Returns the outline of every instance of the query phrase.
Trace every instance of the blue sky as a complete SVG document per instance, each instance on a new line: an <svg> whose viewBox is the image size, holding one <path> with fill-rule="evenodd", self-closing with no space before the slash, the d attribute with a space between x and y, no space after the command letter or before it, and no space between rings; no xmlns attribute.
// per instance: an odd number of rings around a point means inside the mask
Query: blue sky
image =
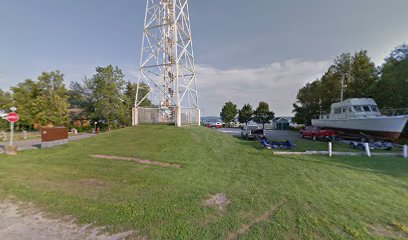
<svg viewBox="0 0 408 240"><path fill-rule="evenodd" d="M267 101L278 115L290 115L297 90L308 81L312 81L323 73L336 56L344 52L350 52L367 49L375 62L380 65L383 58L396 46L408 40L408 29L405 25L408 21L408 1L404 0L287 0L283 1L269 0L204 0L189 0L201 103L205 115L217 115L223 103L228 100L236 102L241 107L246 101L254 105L261 100ZM143 27L145 0L0 0L0 88L6 89L27 78L36 78L41 72L59 69L66 74L66 81L80 81L85 75L90 76L96 67L110 64L117 65L126 71L127 80L136 81Z"/></svg>

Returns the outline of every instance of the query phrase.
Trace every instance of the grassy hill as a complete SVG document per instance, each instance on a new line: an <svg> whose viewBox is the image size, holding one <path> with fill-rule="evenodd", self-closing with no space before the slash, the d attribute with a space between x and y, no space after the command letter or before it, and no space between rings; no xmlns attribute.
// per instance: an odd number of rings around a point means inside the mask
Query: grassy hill
<svg viewBox="0 0 408 240"><path fill-rule="evenodd" d="M408 237L408 160L401 158L387 158L303 156L273 156L270 151L256 148L253 143L245 141L208 129L193 127L178 129L168 126L142 126L137 128L129 128L102 134L95 138L71 143L57 148L22 152L16 157L0 155L0 198L15 198L33 203L37 206L57 215L72 215L82 223L92 223L103 226L109 226L109 231L137 230L139 234L133 237L144 236L150 239L268 239L376 239ZM92 158L95 154L136 158L161 162L182 164L182 168L164 167L133 162ZM227 197L221 207L209 206L206 200L221 192Z"/></svg>

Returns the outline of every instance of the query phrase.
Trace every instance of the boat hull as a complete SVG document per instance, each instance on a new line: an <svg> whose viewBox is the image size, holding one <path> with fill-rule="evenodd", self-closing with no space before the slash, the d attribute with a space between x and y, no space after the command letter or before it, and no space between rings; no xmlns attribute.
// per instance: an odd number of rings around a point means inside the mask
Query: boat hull
<svg viewBox="0 0 408 240"><path fill-rule="evenodd" d="M408 116L398 116L388 117L384 116L384 117L367 118L345 119L330 120L318 119L312 119L312 125L327 128L334 129L340 131L355 133L363 133L374 137L393 140L399 138L408 120Z"/></svg>

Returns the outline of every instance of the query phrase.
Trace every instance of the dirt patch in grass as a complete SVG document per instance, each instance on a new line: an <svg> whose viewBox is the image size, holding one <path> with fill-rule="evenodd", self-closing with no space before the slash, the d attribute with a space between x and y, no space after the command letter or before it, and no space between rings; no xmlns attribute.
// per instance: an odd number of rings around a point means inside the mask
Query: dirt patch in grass
<svg viewBox="0 0 408 240"><path fill-rule="evenodd" d="M225 210L230 203L230 201L225 193L219 193L212 196L211 197L211 198L205 200L203 203L204 206L217 208L217 209L221 210Z"/></svg>
<svg viewBox="0 0 408 240"><path fill-rule="evenodd" d="M159 161L146 160L137 158L125 157L116 156L102 155L91 155L92 158L104 159L115 160L128 161L132 161L137 162L141 164L145 164L164 167L182 168L182 166L181 164L173 163L157 162Z"/></svg>
<svg viewBox="0 0 408 240"><path fill-rule="evenodd" d="M31 206L27 206L8 202L0 202L0 233L1 239L15 240L26 239L33 239L52 240L56 239L73 240L81 239L88 240L117 240L129 238L136 239L144 239L137 236L137 232L124 232L112 235L107 234L103 228L96 228L89 225L82 226L75 224L75 220L67 220L55 219L47 217L45 213L37 210Z"/></svg>
<svg viewBox="0 0 408 240"><path fill-rule="evenodd" d="M404 238L408 236L404 233L397 230L393 227L389 226L377 225L370 225L369 228L371 235L379 237L394 238Z"/></svg>
<svg viewBox="0 0 408 240"><path fill-rule="evenodd" d="M286 199L283 199L274 206L268 211L264 213L264 214L258 217L257 217L247 224L243 224L237 231L229 233L227 237L227 239L231 240L233 239L237 239L242 235L250 231L251 228L257 224L263 222L267 220L278 210L284 205L288 202L287 201Z"/></svg>
<svg viewBox="0 0 408 240"><path fill-rule="evenodd" d="M78 183L82 185L92 186L97 187L106 187L107 185L107 183L101 180L92 178L90 179L82 179L78 180Z"/></svg>

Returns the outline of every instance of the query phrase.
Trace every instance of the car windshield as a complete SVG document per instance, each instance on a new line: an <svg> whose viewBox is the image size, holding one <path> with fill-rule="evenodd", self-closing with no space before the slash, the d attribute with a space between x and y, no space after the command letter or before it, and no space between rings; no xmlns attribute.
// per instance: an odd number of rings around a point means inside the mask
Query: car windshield
<svg viewBox="0 0 408 240"><path fill-rule="evenodd" d="M247 129L250 130L255 130L260 128L257 126L248 126Z"/></svg>

